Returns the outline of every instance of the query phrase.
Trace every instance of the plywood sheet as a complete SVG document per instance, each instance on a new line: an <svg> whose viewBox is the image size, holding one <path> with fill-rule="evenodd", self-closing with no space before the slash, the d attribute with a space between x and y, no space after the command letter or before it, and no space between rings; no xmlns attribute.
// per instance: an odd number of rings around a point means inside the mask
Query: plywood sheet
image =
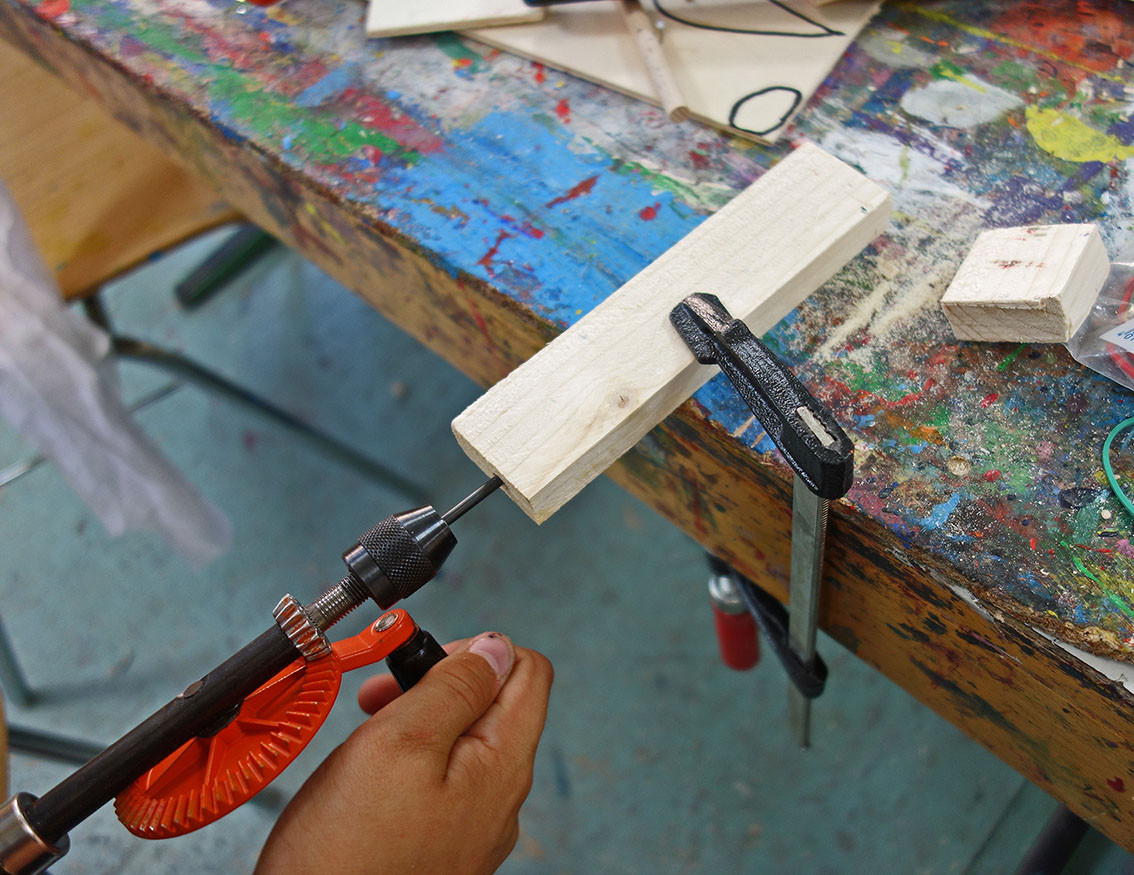
<svg viewBox="0 0 1134 875"><path fill-rule="evenodd" d="M881 5L873 0L849 0L821 9L804 0L644 0L643 5L656 23L662 24L662 50L692 116L705 123L734 131L761 142L774 142L838 61L852 40ZM465 31L471 38L660 105L636 46L623 21L616 2L598 0L552 7L542 23Z"/></svg>
<svg viewBox="0 0 1134 875"><path fill-rule="evenodd" d="M474 27L483 27L540 21L545 14L543 9L526 5L522 0L462 0L458 3L445 0L370 0L367 13L366 31L369 36L385 37L428 33Z"/></svg>

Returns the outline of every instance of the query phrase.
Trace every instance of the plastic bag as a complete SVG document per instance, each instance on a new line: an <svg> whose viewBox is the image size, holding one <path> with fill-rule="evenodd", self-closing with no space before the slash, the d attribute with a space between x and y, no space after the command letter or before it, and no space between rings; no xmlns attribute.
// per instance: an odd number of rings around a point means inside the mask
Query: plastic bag
<svg viewBox="0 0 1134 875"><path fill-rule="evenodd" d="M202 566L223 551L231 541L231 527L224 514L204 499L138 426L123 402L105 357L110 343L105 333L64 305L53 275L45 266L15 203L0 183L0 414L59 469L66 481L82 497L113 536L130 529L155 529L192 564Z"/></svg>
<svg viewBox="0 0 1134 875"><path fill-rule="evenodd" d="M1134 263L1114 262L1107 280L1100 291L1090 312L1076 333L1066 344L1068 350L1078 362L1128 388L1134 390Z"/></svg>

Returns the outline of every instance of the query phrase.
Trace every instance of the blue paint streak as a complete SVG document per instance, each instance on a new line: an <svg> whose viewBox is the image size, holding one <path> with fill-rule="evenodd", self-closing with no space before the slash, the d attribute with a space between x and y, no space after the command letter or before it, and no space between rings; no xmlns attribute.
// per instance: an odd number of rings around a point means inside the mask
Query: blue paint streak
<svg viewBox="0 0 1134 875"><path fill-rule="evenodd" d="M453 272L457 264L565 327L573 323L707 218L639 174L616 165L602 151L579 149L565 129L540 123L528 114L499 111L487 115L466 131L451 131L444 151L427 156L425 168L392 168L382 181L383 190L396 192L385 219L436 254L438 265ZM469 176L489 166L508 185L491 189ZM591 191L555 204L573 188L595 176ZM384 212L382 192L356 197ZM656 203L660 206L654 220L641 220L639 211Z"/></svg>
<svg viewBox="0 0 1134 875"><path fill-rule="evenodd" d="M316 107L333 98L355 83L358 77L357 64L347 64L329 72L320 79L301 92L293 99L297 105L307 108Z"/></svg>
<svg viewBox="0 0 1134 875"><path fill-rule="evenodd" d="M921 526L927 530L935 530L944 524L952 513L960 503L961 497L960 493L954 493L949 499L936 505L932 510L928 516L919 521Z"/></svg>

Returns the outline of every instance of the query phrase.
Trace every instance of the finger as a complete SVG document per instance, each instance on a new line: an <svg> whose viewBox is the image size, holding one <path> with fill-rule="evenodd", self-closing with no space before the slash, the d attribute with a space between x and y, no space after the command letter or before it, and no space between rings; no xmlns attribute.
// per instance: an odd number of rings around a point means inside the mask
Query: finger
<svg viewBox="0 0 1134 875"><path fill-rule="evenodd" d="M453 748L452 764L458 767L491 764L503 753L513 765L529 768L533 761L546 720L547 709L554 672L549 660L537 651L517 647L515 667L492 706L472 724Z"/></svg>
<svg viewBox="0 0 1134 875"><path fill-rule="evenodd" d="M361 686L358 693L358 702L361 709L368 714L373 714L390 703L401 694L401 690L396 680L388 672L368 678ZM458 639L443 646L447 653L452 653L466 646L472 639Z"/></svg>
<svg viewBox="0 0 1134 875"><path fill-rule="evenodd" d="M467 648L451 654L431 668L408 695L398 697L382 711L388 731L393 733L392 741L414 750L435 756L439 774L443 774L454 744L458 738L492 706L501 687L513 669L516 653L511 641L498 633L486 633L473 639Z"/></svg>

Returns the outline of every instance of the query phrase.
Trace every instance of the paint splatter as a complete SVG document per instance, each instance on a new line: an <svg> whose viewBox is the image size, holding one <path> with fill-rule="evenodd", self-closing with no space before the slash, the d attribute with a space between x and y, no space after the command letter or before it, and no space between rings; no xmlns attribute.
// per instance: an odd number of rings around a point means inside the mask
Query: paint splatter
<svg viewBox="0 0 1134 875"><path fill-rule="evenodd" d="M1117 776L1106 781L1106 782L1111 789L1119 793L1123 793L1125 789L1124 781L1121 777Z"/></svg>
<svg viewBox="0 0 1134 875"><path fill-rule="evenodd" d="M653 205L644 208L638 212L639 218L645 221L652 221L657 217L660 204L655 202Z"/></svg>
<svg viewBox="0 0 1134 875"><path fill-rule="evenodd" d="M555 112L559 119L565 123L569 123L571 121L569 100L567 98L563 98L558 101L555 110Z"/></svg>
<svg viewBox="0 0 1134 875"><path fill-rule="evenodd" d="M538 62L533 62L533 81L537 84L543 84L546 80L546 73L544 65Z"/></svg>
<svg viewBox="0 0 1134 875"><path fill-rule="evenodd" d="M514 235L506 231L500 231L494 243L486 253L476 262L487 269L490 275L494 273L493 262L499 252L500 247L504 240L511 239Z"/></svg>
<svg viewBox="0 0 1134 875"><path fill-rule="evenodd" d="M1040 147L1056 157L1073 162L1110 162L1134 157L1134 146L1124 144L1114 136L1095 129L1071 114L1055 109L1043 109L1032 106L1026 109L1027 129Z"/></svg>
<svg viewBox="0 0 1134 875"><path fill-rule="evenodd" d="M566 194L557 197L545 204L545 208L550 208L575 199L584 194L590 193L594 188L598 180L598 175L596 174L585 179L569 189Z"/></svg>
<svg viewBox="0 0 1134 875"><path fill-rule="evenodd" d="M996 120L1006 112L1023 106L1023 100L1019 97L970 75L965 75L954 79L933 81L924 86L911 89L904 94L900 102L901 108L909 114L934 124L965 130L969 130Z"/></svg>
<svg viewBox="0 0 1134 875"><path fill-rule="evenodd" d="M980 408L987 408L998 400L999 396L997 392L993 392L984 397L980 402Z"/></svg>
<svg viewBox="0 0 1134 875"><path fill-rule="evenodd" d="M70 0L45 0L36 6L36 13L47 19L54 19L58 18L70 10Z"/></svg>

